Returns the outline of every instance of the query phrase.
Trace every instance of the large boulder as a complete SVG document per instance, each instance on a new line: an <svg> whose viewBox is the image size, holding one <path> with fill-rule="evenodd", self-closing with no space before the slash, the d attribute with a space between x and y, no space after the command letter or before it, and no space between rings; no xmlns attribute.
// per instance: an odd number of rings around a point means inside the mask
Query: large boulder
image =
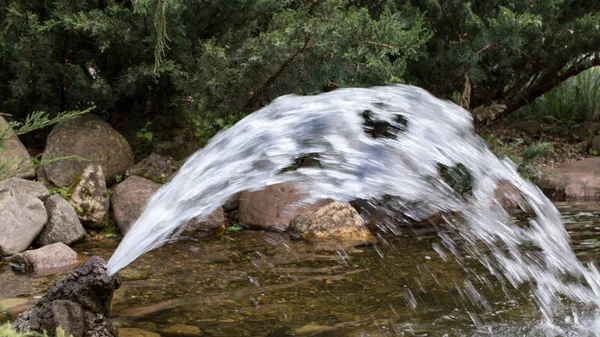
<svg viewBox="0 0 600 337"><path fill-rule="evenodd" d="M108 318L113 294L120 285L119 279L109 277L106 272L106 262L101 258L93 256L80 268L71 274L55 283L33 308L20 314L13 324L18 330L43 332L47 331L50 336L54 336L54 332L58 326L68 335L75 337L114 337L118 336L117 330Z"/></svg>
<svg viewBox="0 0 600 337"><path fill-rule="evenodd" d="M239 201L238 216L239 220L247 225L272 230L283 231L288 229L289 223L295 216L318 208L329 202L324 201L309 205L294 208L293 205L302 199L302 195L294 183L281 183L268 186L262 190L254 191L244 191L240 194Z"/></svg>
<svg viewBox="0 0 600 337"><path fill-rule="evenodd" d="M548 171L538 183L541 189L555 199L564 199L568 201L595 201L600 200L600 157L595 157L566 164Z"/></svg>
<svg viewBox="0 0 600 337"><path fill-rule="evenodd" d="M152 154L130 168L126 172L126 178L133 175L142 177L154 181L154 182L163 184L167 182L168 178L174 173L176 168L174 160L172 158L153 153Z"/></svg>
<svg viewBox="0 0 600 337"><path fill-rule="evenodd" d="M205 232L209 232L222 227L226 220L224 209L221 207L219 207L216 209L204 219L196 217L190 220L185 226L183 231L183 235L192 236L196 234Z"/></svg>
<svg viewBox="0 0 600 337"><path fill-rule="evenodd" d="M62 272L73 269L80 264L80 260L78 254L65 244L60 242L49 245L33 250L29 250L12 256L10 261L13 268L26 273L32 273L38 275L47 275Z"/></svg>
<svg viewBox="0 0 600 337"><path fill-rule="evenodd" d="M12 255L26 250L42 230L47 220L47 214L43 202L39 199L18 191L10 190L1 190L0 195L0 234L0 255Z"/></svg>
<svg viewBox="0 0 600 337"><path fill-rule="evenodd" d="M81 174L80 180L73 189L70 202L77 212L80 220L87 226L91 228L103 228L108 214L110 203L107 189L102 167L98 164L91 164L85 168Z"/></svg>
<svg viewBox="0 0 600 337"><path fill-rule="evenodd" d="M35 170L32 159L27 150L16 135L7 139L2 142L4 149L0 154L0 166L6 167L11 171L18 172L17 176L23 178L35 178ZM12 132L8 123L1 115L0 118L0 130Z"/></svg>
<svg viewBox="0 0 600 337"><path fill-rule="evenodd" d="M129 229L141 214L150 197L159 189L161 185L150 180L137 176L131 176L117 186L113 192L111 200L113 215L117 226L122 233L126 234Z"/></svg>
<svg viewBox="0 0 600 337"><path fill-rule="evenodd" d="M16 177L13 177L0 181L0 190L12 190L21 192L29 195L38 199L43 200L50 196L49 191L47 187L40 183Z"/></svg>
<svg viewBox="0 0 600 337"><path fill-rule="evenodd" d="M83 239L85 235L85 231L73 207L59 195L54 195L45 200L44 204L48 214L48 221L44 228L36 240L39 245L44 246L59 242L70 245Z"/></svg>
<svg viewBox="0 0 600 337"><path fill-rule="evenodd" d="M333 202L324 206L313 212L304 213L297 216L290 222L290 230L299 234L305 238L330 239L338 239L369 243L375 241L373 236L356 210L348 203Z"/></svg>
<svg viewBox="0 0 600 337"><path fill-rule="evenodd" d="M92 115L88 114L57 124L48 137L46 147L43 154L44 158L54 158L75 155L87 160L61 160L45 165L44 169L46 178L53 184L60 187L70 186L82 170L92 162L101 165L105 174L106 181L109 185L115 183L117 175L123 175L128 168L133 165L134 159L132 150L125 138L104 121Z"/></svg>

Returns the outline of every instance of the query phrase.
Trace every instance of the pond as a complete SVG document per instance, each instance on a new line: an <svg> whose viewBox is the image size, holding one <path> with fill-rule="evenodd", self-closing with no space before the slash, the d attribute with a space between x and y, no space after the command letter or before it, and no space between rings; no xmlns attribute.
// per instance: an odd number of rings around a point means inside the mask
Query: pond
<svg viewBox="0 0 600 337"><path fill-rule="evenodd" d="M221 235L194 240L183 240L163 246L144 255L119 273L124 282L113 298L112 320L120 328L137 328L167 336L452 336L535 335L535 322L540 318L526 287L515 289L500 282L465 252L459 260L454 255L438 254L441 238L435 230L420 229L419 234L382 234L377 245L345 249L334 244L320 244L290 239L288 234L256 231L227 232ZM600 214L598 204L558 204L573 242L573 248L582 262L596 262L600 248ZM43 294L60 275L37 277L15 275L4 260L0 265L0 299L31 299ZM98 255L108 260L118 243L116 239L105 239L98 241L90 241L73 247L82 255ZM566 305L565 322L571 319L571 308ZM0 322L8 320L6 313L0 313ZM453 236L452 231L443 234Z"/></svg>

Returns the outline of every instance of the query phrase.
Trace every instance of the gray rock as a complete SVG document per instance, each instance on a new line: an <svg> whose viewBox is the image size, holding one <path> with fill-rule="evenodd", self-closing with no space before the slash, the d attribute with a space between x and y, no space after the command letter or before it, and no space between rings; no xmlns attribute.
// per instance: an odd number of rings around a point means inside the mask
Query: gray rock
<svg viewBox="0 0 600 337"><path fill-rule="evenodd" d="M117 175L123 175L127 169L133 165L133 153L125 138L104 121L92 115L87 114L74 119L57 124L48 137L46 147L43 154L43 158L54 158L75 155L88 160L60 160L44 166L45 175L52 184L61 187L70 186L82 170L92 162L102 166L106 181L109 185L115 183Z"/></svg>
<svg viewBox="0 0 600 337"><path fill-rule="evenodd" d="M161 185L147 179L137 176L131 176L117 186L113 192L111 199L113 214L116 224L122 234L126 234L129 229L141 214L146 204L152 195L159 189Z"/></svg>
<svg viewBox="0 0 600 337"><path fill-rule="evenodd" d="M80 264L80 260L76 252L66 245L59 242L33 250L29 250L15 255L11 257L11 263L14 268L26 273L32 273L38 275L48 275L73 269Z"/></svg>
<svg viewBox="0 0 600 337"><path fill-rule="evenodd" d="M35 170L32 159L24 145L21 142L17 136L14 136L3 141L4 150L0 154L0 166L5 166L11 170L11 171L18 172L17 176L23 178L35 178ZM10 127L7 121L0 115L0 129L5 130Z"/></svg>
<svg viewBox="0 0 600 337"><path fill-rule="evenodd" d="M222 207L217 207L204 221L197 217L190 220L185 226L183 231L183 235L192 235L203 232L208 232L220 228L225 222L225 213Z"/></svg>
<svg viewBox="0 0 600 337"><path fill-rule="evenodd" d="M172 158L153 153L152 154L127 170L125 175L128 177L134 175L142 177L162 184L166 183L168 178L175 172L175 163Z"/></svg>
<svg viewBox="0 0 600 337"><path fill-rule="evenodd" d="M101 228L105 224L105 220L108 214L110 202L109 202L108 193L102 167L97 164L91 164L83 170L79 183L73 189L70 201L77 213L79 218L83 224L91 228Z"/></svg>
<svg viewBox="0 0 600 337"><path fill-rule="evenodd" d="M106 273L106 262L101 258L93 256L80 268L71 274L55 283L34 307L20 314L13 324L18 330L43 332L44 330L54 337L54 332L58 326L74 337L114 337L118 336L117 330L108 318L113 294L120 285L120 281L116 278L110 278Z"/></svg>
<svg viewBox="0 0 600 337"><path fill-rule="evenodd" d="M239 210L239 220L245 224L271 230L275 230L280 231L288 229L289 223L296 215L304 213L308 211L314 210L329 202L327 201L319 202L315 204L302 207L293 208L292 206L301 200L302 196L296 187L293 183L281 183L268 186L262 190L254 191L243 191L240 195Z"/></svg>
<svg viewBox="0 0 600 337"><path fill-rule="evenodd" d="M59 242L70 245L83 239L85 235L85 231L73 207L59 195L54 195L45 200L45 205L48 215L48 221L44 228L36 240L39 245L43 246Z"/></svg>
<svg viewBox="0 0 600 337"><path fill-rule="evenodd" d="M43 226L47 221L47 214L42 201L36 198L21 192L10 190L1 190L0 195L0 228L0 255L12 255L26 250L42 230Z"/></svg>
<svg viewBox="0 0 600 337"><path fill-rule="evenodd" d="M0 190L12 190L21 192L29 195L38 199L43 200L50 196L49 190L43 184L20 178L14 177L0 181Z"/></svg>

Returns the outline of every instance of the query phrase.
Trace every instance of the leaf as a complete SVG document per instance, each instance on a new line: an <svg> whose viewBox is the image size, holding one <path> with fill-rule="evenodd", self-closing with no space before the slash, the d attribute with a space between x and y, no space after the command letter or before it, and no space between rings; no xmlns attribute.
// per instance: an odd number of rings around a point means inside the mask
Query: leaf
<svg viewBox="0 0 600 337"><path fill-rule="evenodd" d="M227 231L232 232L240 231L244 228L238 225L233 225L235 226L231 226L227 227Z"/></svg>

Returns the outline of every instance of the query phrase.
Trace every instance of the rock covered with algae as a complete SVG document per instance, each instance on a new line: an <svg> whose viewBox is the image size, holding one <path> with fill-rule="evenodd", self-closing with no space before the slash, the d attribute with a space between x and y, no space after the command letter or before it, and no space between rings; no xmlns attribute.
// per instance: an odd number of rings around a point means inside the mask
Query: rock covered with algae
<svg viewBox="0 0 600 337"><path fill-rule="evenodd" d="M113 294L120 285L120 279L109 277L106 271L106 261L99 257L93 256L81 267L66 277L56 282L33 308L20 314L13 323L16 328L26 331L47 331L50 336L54 336L57 327L62 328L66 336L81 337L113 337L118 336L117 330L108 318Z"/></svg>

